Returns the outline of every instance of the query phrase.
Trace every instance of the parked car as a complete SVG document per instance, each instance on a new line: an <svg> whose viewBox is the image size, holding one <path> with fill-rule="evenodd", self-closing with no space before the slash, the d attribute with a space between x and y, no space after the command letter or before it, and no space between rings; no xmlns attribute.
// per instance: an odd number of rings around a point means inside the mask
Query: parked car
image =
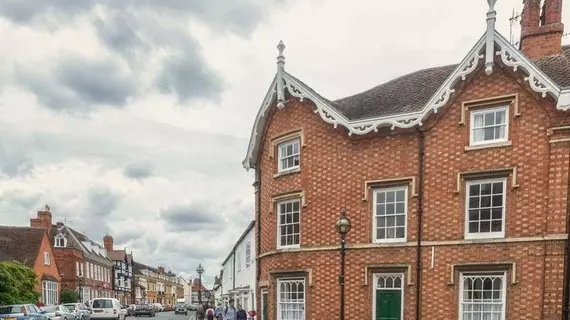
<svg viewBox="0 0 570 320"><path fill-rule="evenodd" d="M75 318L78 320L85 320L90 318L90 313L91 315L89 308L87 307L82 303L67 303L69 304L64 304L65 307L75 314Z"/></svg>
<svg viewBox="0 0 570 320"><path fill-rule="evenodd" d="M135 316L136 305L132 304L134 305L130 305L127 310L127 316Z"/></svg>
<svg viewBox="0 0 570 320"><path fill-rule="evenodd" d="M135 312L135 316L138 317L139 316L146 315L150 317L155 317L155 306L146 304L142 305L140 305L136 306Z"/></svg>
<svg viewBox="0 0 570 320"><path fill-rule="evenodd" d="M44 313L47 316L48 320L75 320L75 314L65 307L66 306L60 305L54 305L52 306L45 306L40 308Z"/></svg>
<svg viewBox="0 0 570 320"><path fill-rule="evenodd" d="M175 311L175 315L181 314L188 315L188 310L185 304L183 303L177 303L174 310Z"/></svg>
<svg viewBox="0 0 570 320"><path fill-rule="evenodd" d="M118 299L110 298L98 298L93 300L91 304L92 310L91 319L106 319L124 320L126 316L121 309L121 305Z"/></svg>
<svg viewBox="0 0 570 320"><path fill-rule="evenodd" d="M9 320L47 320L47 318L37 306L32 304L21 304L19 305L8 305L0 306L0 319Z"/></svg>

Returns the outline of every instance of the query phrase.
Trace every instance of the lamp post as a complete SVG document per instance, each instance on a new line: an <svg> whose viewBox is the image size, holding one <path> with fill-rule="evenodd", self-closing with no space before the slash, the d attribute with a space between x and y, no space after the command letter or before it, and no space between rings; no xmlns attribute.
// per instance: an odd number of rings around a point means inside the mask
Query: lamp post
<svg viewBox="0 0 570 320"><path fill-rule="evenodd" d="M341 261L339 281L340 289L340 320L344 320L345 316L344 308L345 300L344 302L345 289L344 285L345 281L345 266L346 236L351 229L351 225L350 221L347 217L345 208L342 208L341 215L337 221L335 225L336 230L340 236L341 243L340 249Z"/></svg>
<svg viewBox="0 0 570 320"><path fill-rule="evenodd" d="M199 284L198 299L200 304L202 304L202 299L201 290L202 286L201 281L201 276L204 271L204 269L201 265L201 262L195 271L199 274Z"/></svg>

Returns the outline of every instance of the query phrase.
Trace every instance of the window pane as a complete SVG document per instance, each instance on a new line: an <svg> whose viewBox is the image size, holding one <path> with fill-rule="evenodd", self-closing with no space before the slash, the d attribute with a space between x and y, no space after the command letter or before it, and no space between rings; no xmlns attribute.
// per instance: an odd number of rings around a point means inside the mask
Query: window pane
<svg viewBox="0 0 570 320"><path fill-rule="evenodd" d="M376 214L379 215L385 215L385 206L384 204L381 204L377 205L377 210Z"/></svg>
<svg viewBox="0 0 570 320"><path fill-rule="evenodd" d="M388 191L390 192L386 192L386 202L394 202L395 196L395 195L394 191Z"/></svg>
<svg viewBox="0 0 570 320"><path fill-rule="evenodd" d="M396 218L396 225L401 226L403 226L405 223L405 215L398 215Z"/></svg>
<svg viewBox="0 0 570 320"><path fill-rule="evenodd" d="M490 232L490 221L481 221L480 224L480 232Z"/></svg>
<svg viewBox="0 0 570 320"><path fill-rule="evenodd" d="M485 207L490 207L491 205L491 197L489 196L482 196L480 201L481 201L480 205L482 208Z"/></svg>
<svg viewBox="0 0 570 320"><path fill-rule="evenodd" d="M484 122L485 126L493 125L494 124L494 120L495 114L493 112L489 112L484 114L485 119Z"/></svg>
<svg viewBox="0 0 570 320"><path fill-rule="evenodd" d="M401 190L400 190L396 192L396 201L404 201L405 199L405 191Z"/></svg>
<svg viewBox="0 0 570 320"><path fill-rule="evenodd" d="M491 210L489 209L482 209L480 212L480 219L483 220L489 220L491 217Z"/></svg>
<svg viewBox="0 0 570 320"><path fill-rule="evenodd" d="M480 189L480 185L478 184L471 184L469 190L471 196L478 195L479 195Z"/></svg>
<svg viewBox="0 0 570 320"><path fill-rule="evenodd" d="M377 195L377 202L380 203L384 203L385 201L385 193L383 192L379 192Z"/></svg>
<svg viewBox="0 0 570 320"><path fill-rule="evenodd" d="M478 226L478 222L470 222L469 225L469 232L472 233L477 233L479 231Z"/></svg>
<svg viewBox="0 0 570 320"><path fill-rule="evenodd" d="M502 230L502 221L498 220L500 221L492 221L491 226L491 232L501 232Z"/></svg>
<svg viewBox="0 0 570 320"><path fill-rule="evenodd" d="M405 207L404 203L397 203L396 206L396 213L404 213L405 211Z"/></svg>
<svg viewBox="0 0 570 320"><path fill-rule="evenodd" d="M398 227L396 230L396 238L404 238L405 232L405 228L403 227Z"/></svg>
<svg viewBox="0 0 570 320"><path fill-rule="evenodd" d="M496 194L502 194L503 192L503 182L496 182L494 183L493 184L493 193Z"/></svg>
<svg viewBox="0 0 570 320"><path fill-rule="evenodd" d="M389 215L393 215L395 212L395 207L393 203L388 203L386 206L386 214Z"/></svg>
<svg viewBox="0 0 570 320"><path fill-rule="evenodd" d="M484 183L480 185L481 189L481 195L487 195L491 194L491 184L489 183Z"/></svg>
<svg viewBox="0 0 570 320"><path fill-rule="evenodd" d="M501 111L497 111L495 114L495 123L497 124L501 124L505 123L505 111L503 110Z"/></svg>
<svg viewBox="0 0 570 320"><path fill-rule="evenodd" d="M484 140L493 140L494 138L494 128L492 127L488 128L485 128L484 131Z"/></svg>

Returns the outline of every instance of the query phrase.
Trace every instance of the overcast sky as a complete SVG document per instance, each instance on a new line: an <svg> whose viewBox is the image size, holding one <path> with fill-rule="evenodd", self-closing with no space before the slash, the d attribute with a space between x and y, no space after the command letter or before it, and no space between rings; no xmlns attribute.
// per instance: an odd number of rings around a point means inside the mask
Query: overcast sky
<svg viewBox="0 0 570 320"><path fill-rule="evenodd" d="M0 224L29 225L29 218L46 203L51 206L55 221L63 221L100 243L107 232L114 236L117 247L133 250L135 260L191 276L199 262L203 262L209 284L236 240L254 216L253 174L241 168L255 115L275 72L276 43L285 41L286 69L329 99L339 98L362 91L400 75L423 68L459 62L485 31L486 0L391 1L365 0L64 0L1 0L0 5L0 207ZM513 10L520 12L522 0L499 0L497 29L509 39L509 18ZM570 26L570 0L564 4L564 21Z"/></svg>

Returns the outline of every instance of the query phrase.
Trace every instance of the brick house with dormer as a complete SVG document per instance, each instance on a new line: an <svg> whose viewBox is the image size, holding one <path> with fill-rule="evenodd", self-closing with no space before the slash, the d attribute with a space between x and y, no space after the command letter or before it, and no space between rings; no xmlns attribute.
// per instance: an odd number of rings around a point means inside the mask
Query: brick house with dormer
<svg viewBox="0 0 570 320"><path fill-rule="evenodd" d="M59 303L61 287L61 278L49 238L47 232L42 228L19 227L7 226L0 226L0 260L8 261L13 260L18 261L33 269L37 278L37 282L35 291L41 294L39 303L46 305L53 305Z"/></svg>
<svg viewBox="0 0 570 320"><path fill-rule="evenodd" d="M99 297L114 297L111 279L112 279L113 263L107 256L106 248L91 240L85 235L75 230L69 226L61 222L52 225L52 212L47 204L45 210L38 211L36 217L29 220L32 227L41 228L46 230L53 247L54 256L60 272L62 285L62 289L68 289L78 291L80 298L83 302Z"/></svg>
<svg viewBox="0 0 570 320"><path fill-rule="evenodd" d="M389 81L362 93L336 100L327 99L285 70L284 45L280 43L276 75L256 116L244 165L255 170L257 281L256 294L260 320L338 319L340 314L339 275L340 271L339 238L334 226L343 207L353 226L347 237L345 293L346 319L506 319L559 320L568 310L569 291L568 212L570 153L570 46L562 46L563 25L561 21L562 0L524 0L521 45L518 49L495 30L495 0L488 0L486 31L458 64L421 70Z"/></svg>

